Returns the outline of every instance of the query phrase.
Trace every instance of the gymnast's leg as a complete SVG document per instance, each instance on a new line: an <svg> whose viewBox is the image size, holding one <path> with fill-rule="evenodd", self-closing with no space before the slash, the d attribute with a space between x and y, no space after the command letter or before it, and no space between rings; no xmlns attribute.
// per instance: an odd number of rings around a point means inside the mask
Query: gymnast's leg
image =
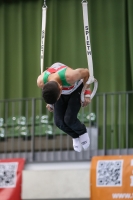
<svg viewBox="0 0 133 200"><path fill-rule="evenodd" d="M64 119L66 111L69 98L69 95L61 95L60 99L55 103L54 108L54 120L57 127L62 130L66 133L72 137L73 143L73 147L75 151L81 152L82 150L81 144L80 144L79 140L78 136L79 137L77 133L70 128L70 127L65 124Z"/></svg>
<svg viewBox="0 0 133 200"><path fill-rule="evenodd" d="M78 118L77 119L77 115L81 107L81 101L80 97L82 88L83 87L82 85L80 86L70 95L69 94L69 99L67 107L64 118L64 121L67 126L76 133L78 134L79 140L81 143L84 149L84 150L88 149L88 148L90 144L90 140L88 135L87 130L84 124L80 122Z"/></svg>

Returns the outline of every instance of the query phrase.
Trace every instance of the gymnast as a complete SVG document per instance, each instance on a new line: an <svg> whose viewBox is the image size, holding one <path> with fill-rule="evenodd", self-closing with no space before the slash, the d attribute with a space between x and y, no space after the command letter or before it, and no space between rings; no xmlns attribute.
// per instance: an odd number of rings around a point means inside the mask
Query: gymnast
<svg viewBox="0 0 133 200"><path fill-rule="evenodd" d="M87 132L87 130L84 124L80 122L80 121L77 117L79 111L82 105L84 107L88 105L91 101L91 91L88 84L88 86L84 93L84 102L81 101L81 94L83 87L86 83L89 78L90 74L88 69L82 68L73 69L64 64L57 62L59 63L55 63L37 77L37 86L42 89L42 96L44 100L47 104L46 106L48 110L54 114L54 121L56 126L67 134L72 137L74 151L80 152L83 150L81 149L86 150L89 148L90 142L89 136Z"/></svg>

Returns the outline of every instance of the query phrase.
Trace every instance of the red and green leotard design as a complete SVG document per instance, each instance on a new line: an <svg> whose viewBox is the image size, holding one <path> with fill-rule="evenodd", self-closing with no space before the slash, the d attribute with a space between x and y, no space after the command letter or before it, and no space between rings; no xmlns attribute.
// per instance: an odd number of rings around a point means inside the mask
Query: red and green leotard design
<svg viewBox="0 0 133 200"><path fill-rule="evenodd" d="M70 94L79 87L80 84L81 86L82 80L77 81L74 85L70 85L66 80L65 74L67 67L67 66L61 63L55 63L44 72L43 80L44 84L48 82L48 78L50 74L55 73L57 72L59 76L62 83L63 88L62 89L62 94Z"/></svg>

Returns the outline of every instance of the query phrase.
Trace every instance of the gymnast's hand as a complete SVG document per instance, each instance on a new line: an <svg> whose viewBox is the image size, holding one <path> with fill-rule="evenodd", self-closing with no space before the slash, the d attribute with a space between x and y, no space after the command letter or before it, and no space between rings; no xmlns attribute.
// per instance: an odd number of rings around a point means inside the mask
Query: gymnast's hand
<svg viewBox="0 0 133 200"><path fill-rule="evenodd" d="M82 107L84 107L88 105L90 102L91 104L91 98L89 97L85 97L84 100L84 102L81 102Z"/></svg>
<svg viewBox="0 0 133 200"><path fill-rule="evenodd" d="M48 110L48 111L53 112L54 110L54 106L50 104L47 104L46 107Z"/></svg>

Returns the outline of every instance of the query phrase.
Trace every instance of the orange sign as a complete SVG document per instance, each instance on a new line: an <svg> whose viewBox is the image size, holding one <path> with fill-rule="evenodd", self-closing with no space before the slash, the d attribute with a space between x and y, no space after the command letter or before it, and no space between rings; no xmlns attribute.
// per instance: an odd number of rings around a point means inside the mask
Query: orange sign
<svg viewBox="0 0 133 200"><path fill-rule="evenodd" d="M91 193L91 200L118 200L116 199L122 200L126 199L131 200L133 200L133 156L96 156L98 157L93 157L91 164L91 179L90 184L91 182L91 189L90 187Z"/></svg>

